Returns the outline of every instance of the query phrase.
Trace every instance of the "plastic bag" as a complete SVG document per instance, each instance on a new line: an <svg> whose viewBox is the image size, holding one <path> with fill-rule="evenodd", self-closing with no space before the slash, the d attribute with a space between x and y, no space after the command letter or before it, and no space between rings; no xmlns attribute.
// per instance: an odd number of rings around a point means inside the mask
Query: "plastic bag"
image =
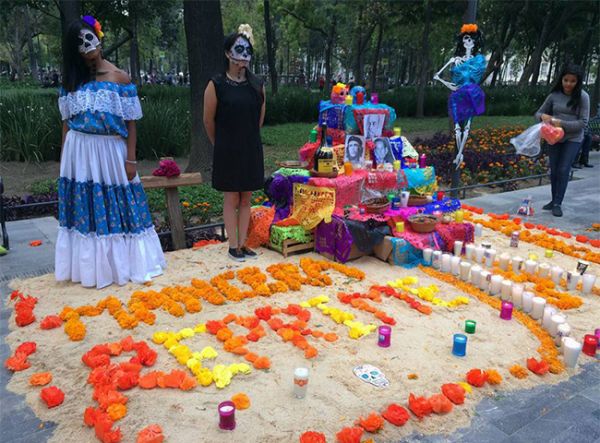
<svg viewBox="0 0 600 443"><path fill-rule="evenodd" d="M541 136L545 141L551 145L553 145L560 141L564 136L564 132L563 128L554 126L547 123L543 123L541 129Z"/></svg>
<svg viewBox="0 0 600 443"><path fill-rule="evenodd" d="M542 123L535 124L516 137L510 139L510 143L515 147L517 154L518 154L530 157L535 157L540 153L541 149L540 143L541 135L541 131Z"/></svg>

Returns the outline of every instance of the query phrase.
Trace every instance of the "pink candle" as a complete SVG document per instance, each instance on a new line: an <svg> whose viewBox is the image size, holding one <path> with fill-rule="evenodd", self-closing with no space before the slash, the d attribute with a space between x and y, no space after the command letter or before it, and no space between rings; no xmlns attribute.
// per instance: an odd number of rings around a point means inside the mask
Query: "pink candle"
<svg viewBox="0 0 600 443"><path fill-rule="evenodd" d="M379 325L378 332L379 332L378 337L378 345L381 347L389 347L391 343L391 327L384 325L380 326Z"/></svg>
<svg viewBox="0 0 600 443"><path fill-rule="evenodd" d="M599 344L598 342L598 347L600 347L600 328L596 329L595 329L594 335L598 338Z"/></svg>
<svg viewBox="0 0 600 443"><path fill-rule="evenodd" d="M226 430L231 430L235 429L236 425L235 418L235 404L231 401L225 401L218 404L219 420L219 428Z"/></svg>
<svg viewBox="0 0 600 443"><path fill-rule="evenodd" d="M500 318L504 320L511 320L512 318L513 305L512 303L507 301L503 301L501 307Z"/></svg>

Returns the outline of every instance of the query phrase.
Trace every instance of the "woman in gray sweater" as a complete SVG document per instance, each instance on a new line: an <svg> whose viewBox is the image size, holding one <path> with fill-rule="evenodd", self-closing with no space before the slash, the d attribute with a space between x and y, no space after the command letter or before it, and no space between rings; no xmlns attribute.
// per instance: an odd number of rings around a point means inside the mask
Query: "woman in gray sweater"
<svg viewBox="0 0 600 443"><path fill-rule="evenodd" d="M556 144L549 146L549 154L551 177L552 200L542 208L546 210L551 210L553 215L558 217L562 216L561 206L568 183L571 166L577 155L584 137L584 130L589 118L589 96L582 88L582 72L580 66L570 65L562 70L550 94L535 114L537 120L563 128L565 137Z"/></svg>

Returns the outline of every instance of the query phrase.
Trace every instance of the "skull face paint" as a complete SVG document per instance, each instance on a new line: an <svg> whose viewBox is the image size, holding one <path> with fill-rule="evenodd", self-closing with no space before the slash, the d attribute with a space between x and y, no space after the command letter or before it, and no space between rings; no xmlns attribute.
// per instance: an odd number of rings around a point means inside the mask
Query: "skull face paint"
<svg viewBox="0 0 600 443"><path fill-rule="evenodd" d="M251 60L253 53L253 48L246 39L242 37L238 37L229 51L228 55L232 61L242 64L249 64Z"/></svg>
<svg viewBox="0 0 600 443"><path fill-rule="evenodd" d="M85 28L80 31L79 38L79 52L82 54L87 54L91 52L100 47L100 41L94 32Z"/></svg>

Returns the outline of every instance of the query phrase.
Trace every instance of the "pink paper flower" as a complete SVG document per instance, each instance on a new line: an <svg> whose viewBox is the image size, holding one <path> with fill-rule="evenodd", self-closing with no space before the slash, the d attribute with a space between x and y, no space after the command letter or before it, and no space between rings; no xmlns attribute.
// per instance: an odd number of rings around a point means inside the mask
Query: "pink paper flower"
<svg viewBox="0 0 600 443"><path fill-rule="evenodd" d="M181 173L180 169L174 160L167 159L159 161L159 168L153 171L152 175L156 176L175 177L180 175Z"/></svg>

